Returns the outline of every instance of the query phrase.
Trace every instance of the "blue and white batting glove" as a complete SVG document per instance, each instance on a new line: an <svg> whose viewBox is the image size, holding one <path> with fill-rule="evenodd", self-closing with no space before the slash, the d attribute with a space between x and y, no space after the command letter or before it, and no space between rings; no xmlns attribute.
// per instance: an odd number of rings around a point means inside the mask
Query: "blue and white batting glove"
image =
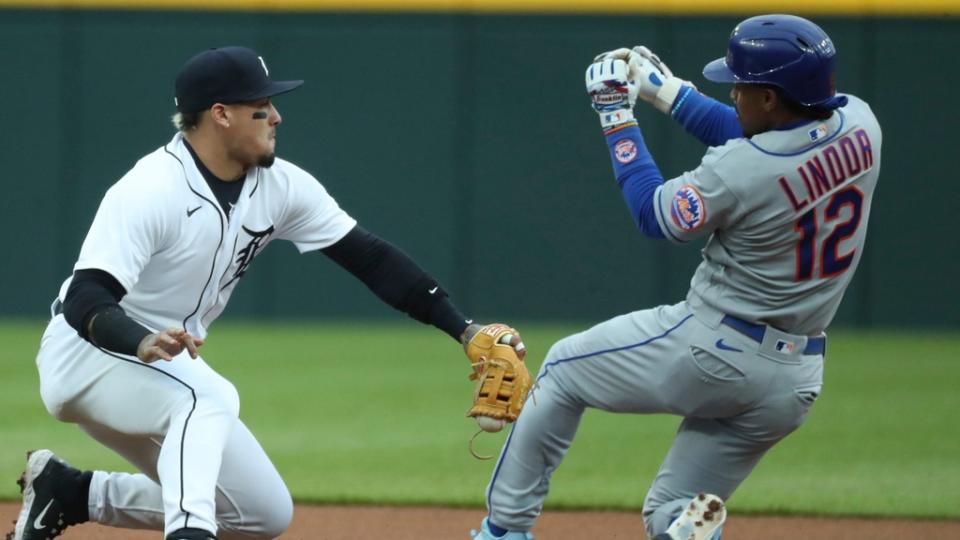
<svg viewBox="0 0 960 540"><path fill-rule="evenodd" d="M630 122L634 121L633 108L636 102L639 89L635 83L628 78L628 65L621 59L608 59L591 64L587 69L585 75L586 90L590 98L593 109L599 114L602 127L608 129Z"/></svg>
<svg viewBox="0 0 960 540"><path fill-rule="evenodd" d="M649 103L662 112L670 114L675 106L675 101L683 86L690 86L695 89L693 84L674 75L662 60L645 46L637 46L630 49L622 48L600 54L596 57L595 61L615 59L623 60L628 66L628 78L637 82L640 88L639 98Z"/></svg>

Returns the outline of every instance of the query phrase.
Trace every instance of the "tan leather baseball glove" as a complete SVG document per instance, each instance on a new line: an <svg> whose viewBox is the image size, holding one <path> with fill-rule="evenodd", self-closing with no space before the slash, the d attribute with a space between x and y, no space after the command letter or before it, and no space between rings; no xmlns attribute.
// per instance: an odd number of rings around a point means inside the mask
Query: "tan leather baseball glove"
<svg viewBox="0 0 960 540"><path fill-rule="evenodd" d="M530 373L520 356L523 352L522 344L519 339L519 334L515 329L503 324L491 324L478 328L468 328L465 338L464 348L473 368L470 380L477 381L473 404L466 416L471 417L486 417L507 422L513 422L518 418L531 387L532 381ZM490 429L483 427L489 431L498 431L499 429ZM476 332L470 337L471 331Z"/></svg>

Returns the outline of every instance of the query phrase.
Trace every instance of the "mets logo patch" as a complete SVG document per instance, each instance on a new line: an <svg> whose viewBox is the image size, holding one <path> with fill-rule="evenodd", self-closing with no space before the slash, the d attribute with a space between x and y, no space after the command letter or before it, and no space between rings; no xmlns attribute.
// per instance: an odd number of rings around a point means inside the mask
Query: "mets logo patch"
<svg viewBox="0 0 960 540"><path fill-rule="evenodd" d="M693 231L700 227L705 221L706 217L706 210L704 206L703 199L698 190L692 185L687 184L681 187L674 196L671 206L671 216L675 224L681 229L685 231Z"/></svg>
<svg viewBox="0 0 960 540"><path fill-rule="evenodd" d="M615 144L614 149L614 155L618 162L625 164L633 161L637 156L637 148L635 142L629 139L622 139Z"/></svg>

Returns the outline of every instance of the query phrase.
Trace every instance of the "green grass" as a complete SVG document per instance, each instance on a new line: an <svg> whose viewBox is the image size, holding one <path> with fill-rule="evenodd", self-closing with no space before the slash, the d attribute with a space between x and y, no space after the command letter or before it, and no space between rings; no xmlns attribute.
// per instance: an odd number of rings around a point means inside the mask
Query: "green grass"
<svg viewBox="0 0 960 540"><path fill-rule="evenodd" d="M473 460L466 447L476 425L464 416L470 402L467 362L454 342L434 330L408 322L393 324L218 324L203 351L205 358L239 387L242 401L241 415L268 451L298 501L481 506L492 463ZM960 518L960 423L955 415L960 409L960 334L912 334L832 332L824 392L805 425L770 453L730 502L736 512ZM641 417L588 411L567 460L555 475L547 507L637 509L670 443L679 420L668 416ZM34 358L44 323L7 322L0 325L4 354L0 369L4 392L0 392L0 480L0 499L17 498L16 478L23 467L23 450L48 446L82 467L130 470L130 466L86 437L78 428L49 418L40 401ZM552 341L578 328L571 326L522 325L533 371ZM498 451L505 434L481 437L477 446L489 452Z"/></svg>

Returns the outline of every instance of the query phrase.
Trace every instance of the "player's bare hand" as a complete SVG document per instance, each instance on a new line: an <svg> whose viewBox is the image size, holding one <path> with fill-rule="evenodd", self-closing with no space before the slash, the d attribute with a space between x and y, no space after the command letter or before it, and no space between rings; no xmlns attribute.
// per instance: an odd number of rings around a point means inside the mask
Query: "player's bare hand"
<svg viewBox="0 0 960 540"><path fill-rule="evenodd" d="M171 328L160 332L146 336L141 342L138 347L137 355L140 360L146 363L150 363L159 359L170 361L186 349L191 358L195 359L199 356L196 349L204 343L203 339L194 337L181 328Z"/></svg>

